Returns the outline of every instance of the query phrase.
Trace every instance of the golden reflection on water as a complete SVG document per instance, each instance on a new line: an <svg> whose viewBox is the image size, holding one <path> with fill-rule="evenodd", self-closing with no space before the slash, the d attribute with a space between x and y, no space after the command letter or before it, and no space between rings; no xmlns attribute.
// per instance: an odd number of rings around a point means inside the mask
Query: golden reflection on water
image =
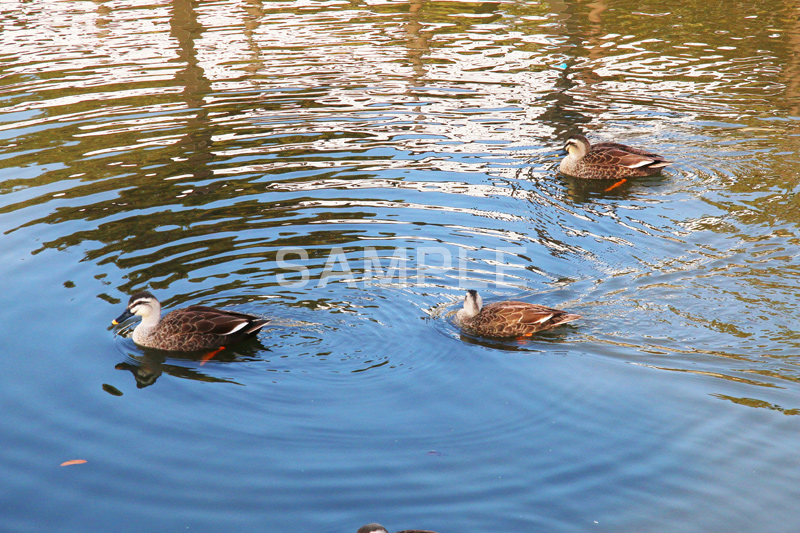
<svg viewBox="0 0 800 533"><path fill-rule="evenodd" d="M25 254L79 250L80 261L120 273L114 291L125 293L146 285L167 289L184 280L207 285L205 292L274 287L276 253L283 247L317 248L308 264L322 277L325 251L340 245L356 256L378 239L397 247L429 242L473 253L470 275L487 279L494 264L510 263L511 278L534 283L599 281L583 305L600 307L606 297L632 307L650 297L654 323L674 320L779 359L799 346L797 328L788 317L796 306L798 202L796 178L799 34L794 3L777 1L768 8L743 1L716 6L659 2L630 9L617 2L257 2L194 3L178 0L112 7L95 2L7 3L1 9L0 46L4 59L0 132L7 136L0 146L3 237L37 232ZM661 176L615 189L556 176L563 136L580 129L595 139L654 145L679 163ZM754 317L716 316L714 306L726 304L720 292ZM648 344L623 342L632 331L620 331L601 341L634 349ZM737 351L697 349L713 358L737 358ZM493 254L507 244L521 247L503 262ZM784 368L765 373L776 380L793 379ZM662 348L671 353L696 353L679 343ZM696 291L677 303L668 298L687 287ZM717 369L702 369L702 375L739 379ZM432 286L451 291L453 282L445 275ZM761 351L753 338L771 346ZM774 308L780 316L764 318Z"/></svg>
<svg viewBox="0 0 800 533"><path fill-rule="evenodd" d="M331 1L188 0L25 2L0 2L0 291L9 303L0 330L27 362L6 358L7 385L31 434L12 438L5 479L21 481L17 507L31 486L45 487L40 461L55 448L98 441L93 460L114 484L102 504L142 517L141 494L151 494L155 474L193 485L148 508L160 525L164 516L197 513L197 499L230 481L238 518L251 516L275 485L295 502L329 497L331 485L372 497L375 475L403 469L386 487L420 487L415 504L440 488L424 488L433 479L458 479L454 505L503 508L526 517L570 499L566 514L538 529L576 528L578 508L605 509L593 525L618 531L606 517L630 526L640 509L661 509L666 519L693 507L687 501L716 494L721 513L791 498L796 483L784 461L791 456L792 416L798 414L800 223L797 177L800 27L794 2L611 2ZM157 292L167 310L194 304L227 307L275 319L258 338L213 357L142 350L104 327L131 293L146 287ZM487 301L517 299L574 310L583 320L524 341L495 341L464 336L451 322L467 288L479 288ZM558 175L564 138L578 130L594 141L615 141L651 148L677 162L661 174L614 187ZM767 478L765 496L729 488L753 470ZM445 471L410 465L407 458L445 448ZM129 464L120 468L116 443L127 438ZM65 480L68 494L81 495L81 479ZM388 434L376 447L364 435L371 432ZM617 487L617 507L603 498ZM477 474L470 485L457 478Z"/></svg>

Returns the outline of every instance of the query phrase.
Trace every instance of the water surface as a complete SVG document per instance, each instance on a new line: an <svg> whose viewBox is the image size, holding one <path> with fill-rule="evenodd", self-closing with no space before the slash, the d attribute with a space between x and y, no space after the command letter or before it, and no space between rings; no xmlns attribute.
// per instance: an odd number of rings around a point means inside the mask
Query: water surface
<svg viewBox="0 0 800 533"><path fill-rule="evenodd" d="M798 398L800 226L797 174L800 110L800 30L797 7L790 2L675 5L671 2L284 2L4 2L0 7L0 331L4 340L0 472L3 479L1 529L8 531L156 530L353 532L365 522L449 532L522 531L795 531L798 520ZM170 308L200 303L271 317L260 337L209 360L144 351L109 326L134 291L152 290ZM584 319L524 341L490 341L462 335L450 321L467 288L479 288L485 300L520 299L579 312ZM621 184L586 183L557 174L564 139L574 132L649 148L676 162L660 175ZM59 468L72 458L88 462Z"/></svg>

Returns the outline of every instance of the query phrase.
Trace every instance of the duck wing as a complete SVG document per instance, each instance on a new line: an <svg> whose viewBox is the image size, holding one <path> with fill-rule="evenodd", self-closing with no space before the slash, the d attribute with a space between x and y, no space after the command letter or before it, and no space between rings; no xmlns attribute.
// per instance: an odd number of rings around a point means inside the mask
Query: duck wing
<svg viewBox="0 0 800 533"><path fill-rule="evenodd" d="M672 163L661 156L657 154L622 144L610 142L603 142L592 146L592 149L583 160L593 164L612 166L610 165L616 165L631 168L649 167L650 168L659 168Z"/></svg>
<svg viewBox="0 0 800 533"><path fill-rule="evenodd" d="M497 337L503 337L526 336L536 332L552 328L558 325L578 319L579 315L567 313L566 311L529 303L516 301L509 301L490 304L483 307L480 312L472 321L470 329L482 335Z"/></svg>
<svg viewBox="0 0 800 533"><path fill-rule="evenodd" d="M178 331L180 335L207 335L225 337L238 333L243 336L257 331L270 321L252 315L196 305L185 308L171 312L162 319L163 326Z"/></svg>

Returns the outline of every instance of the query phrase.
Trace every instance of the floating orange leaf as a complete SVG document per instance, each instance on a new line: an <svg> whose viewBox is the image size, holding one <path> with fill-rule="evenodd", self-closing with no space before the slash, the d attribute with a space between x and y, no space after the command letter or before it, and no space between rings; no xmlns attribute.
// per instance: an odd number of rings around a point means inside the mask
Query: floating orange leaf
<svg viewBox="0 0 800 533"><path fill-rule="evenodd" d="M77 459L75 460L70 460L62 463L60 466L66 466L82 464L87 463L87 461L82 459Z"/></svg>

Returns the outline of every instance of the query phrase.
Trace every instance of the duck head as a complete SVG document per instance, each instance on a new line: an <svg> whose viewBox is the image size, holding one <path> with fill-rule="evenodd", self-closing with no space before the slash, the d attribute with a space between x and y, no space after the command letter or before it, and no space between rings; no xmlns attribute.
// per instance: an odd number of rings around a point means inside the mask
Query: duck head
<svg viewBox="0 0 800 533"><path fill-rule="evenodd" d="M149 292L145 291L133 295L130 299L126 309L118 318L112 321L112 324L118 325L132 316L137 315L142 317L146 320L150 317L155 317L156 321L160 316L161 306L158 300Z"/></svg>
<svg viewBox="0 0 800 533"><path fill-rule="evenodd" d="M466 295L465 295L463 308L458 311L456 316L460 320L471 318L479 314L482 307L482 299L476 290L468 290Z"/></svg>
<svg viewBox="0 0 800 533"><path fill-rule="evenodd" d="M580 159L586 155L591 149L591 144L585 136L577 134L569 137L565 144L564 148L570 156Z"/></svg>

